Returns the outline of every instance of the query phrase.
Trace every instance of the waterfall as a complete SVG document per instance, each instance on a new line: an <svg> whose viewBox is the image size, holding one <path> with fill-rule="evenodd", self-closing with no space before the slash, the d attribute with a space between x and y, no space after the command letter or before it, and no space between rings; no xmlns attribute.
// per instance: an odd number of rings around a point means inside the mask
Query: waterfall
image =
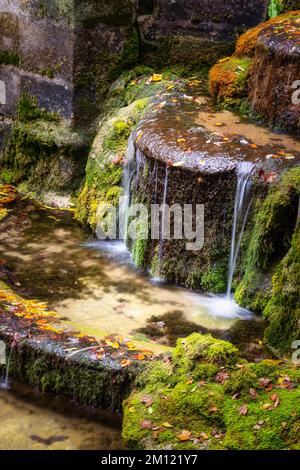
<svg viewBox="0 0 300 470"><path fill-rule="evenodd" d="M234 207L234 215L232 233L230 258L229 259L229 269L227 289L227 299L230 300L231 296L233 276L234 276L236 265L238 258L242 239L245 227L252 202L252 198L250 198L251 188L251 176L254 166L251 162L241 162L237 168L237 186Z"/></svg>
<svg viewBox="0 0 300 470"><path fill-rule="evenodd" d="M134 172L134 161L136 153L135 145L133 135L129 136L128 144L125 159L124 165L123 176L123 185L124 195L120 203L119 212L120 210L119 218L120 222L119 231L119 239L126 241L127 237L128 215L128 211L130 206L131 198L131 188Z"/></svg>
<svg viewBox="0 0 300 470"><path fill-rule="evenodd" d="M6 370L4 379L0 382L0 389L6 390L10 390L9 378L9 374L10 366L12 355L13 348L12 346L7 360L6 366Z"/></svg>
<svg viewBox="0 0 300 470"><path fill-rule="evenodd" d="M159 245L159 271L160 269L162 257L162 251L164 239L165 225L166 207L168 191L169 170L169 169L166 165L166 169L164 181L164 187L163 198L162 205L163 203L162 210L162 218Z"/></svg>

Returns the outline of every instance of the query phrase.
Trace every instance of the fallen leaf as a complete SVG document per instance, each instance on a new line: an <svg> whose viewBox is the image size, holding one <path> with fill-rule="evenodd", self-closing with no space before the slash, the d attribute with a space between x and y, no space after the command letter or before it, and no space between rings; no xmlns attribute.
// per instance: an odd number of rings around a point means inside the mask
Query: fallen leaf
<svg viewBox="0 0 300 470"><path fill-rule="evenodd" d="M163 75L161 74L153 74L151 78L151 81L154 82L158 82L162 81Z"/></svg>
<svg viewBox="0 0 300 470"><path fill-rule="evenodd" d="M124 368L128 367L131 363L132 362L128 359L123 359L121 362L122 367Z"/></svg>
<svg viewBox="0 0 300 470"><path fill-rule="evenodd" d="M193 434L189 431L187 430L182 430L180 434L176 436L178 437L177 438L181 441L186 441L190 440L190 439L192 435Z"/></svg>
<svg viewBox="0 0 300 470"><path fill-rule="evenodd" d="M221 371L216 375L215 380L215 382L219 383L223 383L225 381L229 379L229 373L225 371Z"/></svg>
<svg viewBox="0 0 300 470"><path fill-rule="evenodd" d="M265 403L262 407L263 410L268 410L268 411L272 410L272 405L269 403Z"/></svg>
<svg viewBox="0 0 300 470"><path fill-rule="evenodd" d="M248 408L247 405L241 405L239 409L239 414L245 416L246 416L248 412Z"/></svg>
<svg viewBox="0 0 300 470"><path fill-rule="evenodd" d="M201 432L199 436L199 439L203 441L204 440L208 440L209 438L209 437L205 432Z"/></svg>
<svg viewBox="0 0 300 470"><path fill-rule="evenodd" d="M271 402L272 400L273 402L277 400L278 396L276 393L274 393L270 395Z"/></svg>
<svg viewBox="0 0 300 470"><path fill-rule="evenodd" d="M143 134L143 131L139 131L138 135L135 141L135 143L138 143L141 138Z"/></svg>
<svg viewBox="0 0 300 470"><path fill-rule="evenodd" d="M173 424L172 426L169 422L164 422L163 424L162 422L162 427L169 428L173 428Z"/></svg>
<svg viewBox="0 0 300 470"><path fill-rule="evenodd" d="M260 386L265 387L269 386L271 384L271 380L267 378L260 378L259 381L258 380Z"/></svg>
<svg viewBox="0 0 300 470"><path fill-rule="evenodd" d="M171 166L175 167L179 167L183 165L184 165L184 161L182 161L178 162L173 163L173 165Z"/></svg>
<svg viewBox="0 0 300 470"><path fill-rule="evenodd" d="M213 406L210 408L209 407L209 411L213 413L219 412L217 411L219 410L218 407L214 406Z"/></svg>
<svg viewBox="0 0 300 470"><path fill-rule="evenodd" d="M143 420L141 423L141 429L152 429L153 425L153 423L149 420Z"/></svg>
<svg viewBox="0 0 300 470"><path fill-rule="evenodd" d="M140 402L148 407L150 407L153 403L153 399L151 397L147 396L143 396L140 401L142 401Z"/></svg>
<svg viewBox="0 0 300 470"><path fill-rule="evenodd" d="M250 387L249 392L250 396L254 398L257 398L258 396L258 395L255 389L251 388Z"/></svg>

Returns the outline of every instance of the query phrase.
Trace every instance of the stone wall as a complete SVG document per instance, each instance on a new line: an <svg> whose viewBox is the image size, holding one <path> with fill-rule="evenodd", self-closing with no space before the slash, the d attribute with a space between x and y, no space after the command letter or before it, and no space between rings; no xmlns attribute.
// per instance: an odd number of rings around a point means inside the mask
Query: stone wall
<svg viewBox="0 0 300 470"><path fill-rule="evenodd" d="M148 6L148 14L138 16L138 22L144 38L149 41L153 41L161 36L180 35L188 35L196 37L209 38L213 40L233 40L236 34L248 28L257 24L266 17L268 0L171 0L138 0L139 8L139 12L147 11L142 5L152 5L152 13L150 15L151 8Z"/></svg>
<svg viewBox="0 0 300 470"><path fill-rule="evenodd" d="M141 43L157 44L163 38L177 37L176 50L180 49L180 55L170 48L165 51L173 62L184 61L184 53L188 56L187 61L191 61L188 52L201 62L203 54L197 55L200 42L192 43L190 38L213 41L232 41L240 31L256 24L265 17L267 0L248 1L244 0L216 1L202 0L60 0L2 0L0 8L0 79L6 86L6 98L0 97L0 115L11 115L15 113L20 95L25 92L31 93L37 96L40 106L44 106L49 111L56 111L63 117L78 124L91 121L99 112L101 101L109 85L121 69L137 61ZM180 40L183 36L189 38L190 47L184 47ZM208 55L209 49L205 43L204 55Z"/></svg>

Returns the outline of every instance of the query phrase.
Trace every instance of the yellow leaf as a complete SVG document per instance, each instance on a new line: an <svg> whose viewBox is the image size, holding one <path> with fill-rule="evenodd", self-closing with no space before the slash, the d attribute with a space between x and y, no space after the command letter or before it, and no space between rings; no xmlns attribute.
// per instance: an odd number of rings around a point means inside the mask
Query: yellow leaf
<svg viewBox="0 0 300 470"><path fill-rule="evenodd" d="M190 431L186 430L182 430L180 434L176 437L181 441L186 441L190 440L190 439L192 435L192 433Z"/></svg>
<svg viewBox="0 0 300 470"><path fill-rule="evenodd" d="M219 60L218 63L222 63L227 62L230 58L231 57L226 57L224 58Z"/></svg>
<svg viewBox="0 0 300 470"><path fill-rule="evenodd" d="M143 131L140 131L138 134L137 138L136 139L135 143L138 143L141 138L143 134Z"/></svg>
<svg viewBox="0 0 300 470"><path fill-rule="evenodd" d="M151 81L154 82L159 82L161 81L163 77L162 74L153 74L151 78Z"/></svg>
<svg viewBox="0 0 300 470"><path fill-rule="evenodd" d="M162 427L169 428L173 428L173 424L172 426L169 422L164 422L163 424L162 422Z"/></svg>

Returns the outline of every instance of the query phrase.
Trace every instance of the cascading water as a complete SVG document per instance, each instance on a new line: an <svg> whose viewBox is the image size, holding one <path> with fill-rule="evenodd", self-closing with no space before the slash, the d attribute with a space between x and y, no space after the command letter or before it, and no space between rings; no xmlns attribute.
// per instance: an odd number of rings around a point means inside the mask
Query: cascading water
<svg viewBox="0 0 300 470"><path fill-rule="evenodd" d="M11 348L6 364L6 369L4 378L0 382L0 389L6 390L10 390L9 377L9 373L11 360L13 348Z"/></svg>
<svg viewBox="0 0 300 470"><path fill-rule="evenodd" d="M162 204L162 218L159 243L159 260L158 258L159 263L158 267L160 273L162 257L163 242L164 244L165 227L166 207L168 191L169 173L169 169L166 165L166 168L164 182L164 188Z"/></svg>
<svg viewBox="0 0 300 470"><path fill-rule="evenodd" d="M133 135L129 137L125 161L123 175L123 182L124 194L119 208L120 212L119 217L120 222L119 233L119 238L126 241L127 237L128 215L128 211L130 206L131 196L131 188L134 172L134 163L136 152L134 140Z"/></svg>
<svg viewBox="0 0 300 470"><path fill-rule="evenodd" d="M232 232L231 247L229 262L229 268L227 290L227 300L231 300L232 283L243 235L248 216L252 202L252 198L250 198L251 188L251 175L255 166L250 162L241 162L237 168L237 186L234 207L234 216Z"/></svg>

